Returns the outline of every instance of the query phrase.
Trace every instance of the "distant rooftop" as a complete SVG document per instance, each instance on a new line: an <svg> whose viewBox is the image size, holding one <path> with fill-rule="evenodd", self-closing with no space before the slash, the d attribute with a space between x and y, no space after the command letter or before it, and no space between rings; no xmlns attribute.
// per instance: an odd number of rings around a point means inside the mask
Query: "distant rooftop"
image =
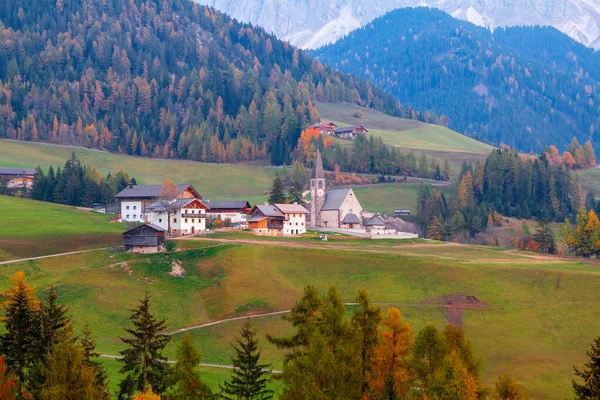
<svg viewBox="0 0 600 400"><path fill-rule="evenodd" d="M21 176L25 176L29 175L31 176L35 174L35 169L25 168L8 168L0 167L0 175Z"/></svg>
<svg viewBox="0 0 600 400"><path fill-rule="evenodd" d="M126 198L157 198L161 196L163 185L134 185L132 186L128 186L115 196L117 198L121 199ZM191 187L200 200L201 198L199 195L191 185L187 184L178 184L176 185L178 193L181 193L187 189Z"/></svg>

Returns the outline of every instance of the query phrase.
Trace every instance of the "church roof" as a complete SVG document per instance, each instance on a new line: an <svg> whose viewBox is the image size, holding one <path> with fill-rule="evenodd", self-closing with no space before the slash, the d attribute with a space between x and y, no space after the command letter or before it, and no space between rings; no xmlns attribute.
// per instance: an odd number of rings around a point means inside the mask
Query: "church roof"
<svg viewBox="0 0 600 400"><path fill-rule="evenodd" d="M316 157L314 161L312 172L311 179L325 179L325 176L323 168L322 158L319 150L317 148L317 152Z"/></svg>
<svg viewBox="0 0 600 400"><path fill-rule="evenodd" d="M366 224L366 226L386 226L385 222L378 216L373 216Z"/></svg>
<svg viewBox="0 0 600 400"><path fill-rule="evenodd" d="M347 188L345 189L339 189L331 190L327 191L326 195L326 199L324 204L321 210L338 210L342 205L344 201L348 195L351 189Z"/></svg>
<svg viewBox="0 0 600 400"><path fill-rule="evenodd" d="M362 221L357 215L350 213L343 218L342 224L360 224L363 222Z"/></svg>

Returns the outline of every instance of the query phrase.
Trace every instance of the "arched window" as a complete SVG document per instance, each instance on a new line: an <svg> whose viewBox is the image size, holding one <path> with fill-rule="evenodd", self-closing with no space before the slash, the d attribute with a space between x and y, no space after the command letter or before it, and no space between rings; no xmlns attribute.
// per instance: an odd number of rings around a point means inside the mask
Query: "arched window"
<svg viewBox="0 0 600 400"><path fill-rule="evenodd" d="M315 180L311 180L311 187L314 187L315 185Z"/></svg>
<svg viewBox="0 0 600 400"><path fill-rule="evenodd" d="M319 189L322 189L323 187L323 182L321 179L319 182L318 188L319 186Z"/></svg>

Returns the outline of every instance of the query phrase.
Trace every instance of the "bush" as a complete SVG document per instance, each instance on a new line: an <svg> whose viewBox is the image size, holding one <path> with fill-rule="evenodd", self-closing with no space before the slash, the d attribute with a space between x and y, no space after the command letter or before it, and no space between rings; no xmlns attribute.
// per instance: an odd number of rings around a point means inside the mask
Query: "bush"
<svg viewBox="0 0 600 400"><path fill-rule="evenodd" d="M175 250L176 248L176 243L172 241L168 241L166 242L165 243L165 247L166 251L171 252Z"/></svg>

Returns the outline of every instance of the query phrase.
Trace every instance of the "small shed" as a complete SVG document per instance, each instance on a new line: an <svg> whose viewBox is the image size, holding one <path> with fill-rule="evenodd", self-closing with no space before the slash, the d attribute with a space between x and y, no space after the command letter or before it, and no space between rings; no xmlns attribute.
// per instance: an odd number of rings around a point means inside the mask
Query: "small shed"
<svg viewBox="0 0 600 400"><path fill-rule="evenodd" d="M123 237L124 251L128 252L145 253L154 253L164 251L165 235L165 229L156 225L148 224L144 224L133 228L123 233Z"/></svg>
<svg viewBox="0 0 600 400"><path fill-rule="evenodd" d="M385 233L386 229L386 225L382 218L381 217L377 215L373 217L365 224L367 232L374 234L380 234Z"/></svg>

